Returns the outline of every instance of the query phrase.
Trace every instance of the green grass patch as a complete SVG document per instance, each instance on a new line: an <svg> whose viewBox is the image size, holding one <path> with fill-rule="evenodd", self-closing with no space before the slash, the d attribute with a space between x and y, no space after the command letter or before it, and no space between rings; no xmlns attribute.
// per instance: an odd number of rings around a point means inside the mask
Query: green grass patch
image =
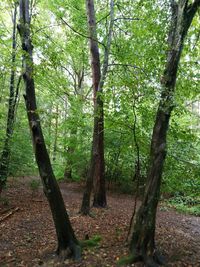
<svg viewBox="0 0 200 267"><path fill-rule="evenodd" d="M133 263L135 257L132 255L128 255L130 256L122 257L122 258L118 260L116 264L118 265L116 266L127 266L129 264Z"/></svg>
<svg viewBox="0 0 200 267"><path fill-rule="evenodd" d="M102 239L100 235L95 235L93 236L89 239L84 240L80 241L81 247L95 247L99 245L99 243Z"/></svg>

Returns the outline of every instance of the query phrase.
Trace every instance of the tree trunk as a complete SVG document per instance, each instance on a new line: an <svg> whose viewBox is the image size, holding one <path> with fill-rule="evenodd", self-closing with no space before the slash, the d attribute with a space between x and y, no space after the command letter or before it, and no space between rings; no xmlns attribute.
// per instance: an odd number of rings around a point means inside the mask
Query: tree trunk
<svg viewBox="0 0 200 267"><path fill-rule="evenodd" d="M73 139L71 140L70 141L68 145L67 154L67 156L66 165L64 173L64 179L67 180L71 180L72 178L72 168L73 162L72 158L75 151L75 146L74 141L76 141L77 129L77 125L74 125L72 129L69 131L71 131L70 135L70 139Z"/></svg>
<svg viewBox="0 0 200 267"><path fill-rule="evenodd" d="M100 80L101 76L100 65L100 60L99 49L97 39L96 26L96 22L94 4L93 0L86 0L87 15L90 39L90 44L91 62L93 82L94 107L94 118L93 137L91 155L90 169L88 175L86 183L86 188L83 197L81 211L84 214L88 214L90 207L90 201L91 193L93 186L93 181L96 185L95 187L98 191L97 186L102 178L104 179L104 147L99 147L104 145L103 119L103 103L101 94L102 92L99 87ZM106 205L106 199L103 199L104 205ZM95 199L94 204L97 204Z"/></svg>
<svg viewBox="0 0 200 267"><path fill-rule="evenodd" d="M15 92L15 76L16 72L15 70L16 48L16 29L17 7L17 1L15 4L13 19L13 24L12 45L12 55L11 68L10 81L10 85L8 105L8 112L7 119L6 134L5 138L4 145L0 161L0 195L2 190L6 183L8 175L9 168L10 154L10 142L13 134L14 122L16 107L16 103L18 95L18 89L20 84L21 78L20 76L19 81L17 86L16 93Z"/></svg>
<svg viewBox="0 0 200 267"><path fill-rule="evenodd" d="M109 56L111 44L113 28L114 24L114 1L112 0L110 2L110 22L108 35L107 39L107 43L105 48L104 57L101 75L98 87L97 98L97 110L95 114L96 114L100 113L99 117L98 126L99 142L98 146L99 150L99 156L100 160L98 160L95 166L94 183L94 195L93 206L98 207L106 207L107 203L106 196L105 172L104 148L104 121L103 102L102 97L103 89L107 73L108 67ZM98 95L98 92L100 92L100 95ZM94 124L95 126L95 121Z"/></svg>
<svg viewBox="0 0 200 267"><path fill-rule="evenodd" d="M193 18L200 4L200 0L194 1L193 5L188 5L188 1L184 0L180 0L178 5L176 2L172 1L172 13L171 30L169 36L169 48L167 61L164 73L161 80L162 88L161 98L158 109L152 137L150 155L150 162L147 177L147 182L145 190L145 194L141 205L132 223L129 239L130 241L130 249L132 256L132 262L142 260L145 262L145 266L157 266L162 263L161 259L156 251L155 242L155 234L156 212L160 194L160 189L163 167L166 155L166 140L170 117L173 107L173 99L178 67L183 46L185 37L191 24Z"/></svg>
<svg viewBox="0 0 200 267"><path fill-rule="evenodd" d="M99 50L97 38L96 27L96 22L94 4L94 0L86 0L87 15L88 21L90 40L90 46L91 62L93 82L94 108L94 117L93 138L91 154L90 170L89 171L86 183L86 186L82 201L81 212L88 215L90 207L90 199L93 186L94 186L94 195L93 206L98 207L106 207L107 203L106 197L105 174L104 147L104 122L103 99L103 88L107 72L108 64L108 59L110 50L112 33L114 21L113 17L114 15L114 4L113 0L111 0L111 7L110 24L108 37L107 41L107 45L105 49L104 59L102 71L102 75L101 75Z"/></svg>
<svg viewBox="0 0 200 267"><path fill-rule="evenodd" d="M81 255L81 251L78 240L76 238L67 214L62 196L58 185L53 172L48 153L46 147L40 123L40 119L37 110L36 100L35 93L35 88L33 75L33 60L32 55L33 47L31 42L30 33L29 1L30 0L20 0L20 21L18 28L21 38L23 52L23 76L25 87L25 100L28 119L31 132L32 136L33 146L36 160L41 178L43 184L44 192L48 200L51 210L56 230L58 242L58 247L57 252L60 256L64 257L69 256L69 252L71 253L70 256L72 256L76 259L79 259Z"/></svg>
<svg viewBox="0 0 200 267"><path fill-rule="evenodd" d="M72 176L72 171L71 166L68 159L69 153L69 147L67 147L66 143L67 137L66 139L67 132L66 125L64 125L64 152L65 158L67 154L67 156L66 165L64 171L64 179L68 181L69 180L71 180ZM68 106L67 101L67 96L65 96L64 101L64 119L65 123L67 119Z"/></svg>
<svg viewBox="0 0 200 267"><path fill-rule="evenodd" d="M68 148L66 148L66 144L64 150L66 152L67 156L66 165L64 173L64 179L67 180L71 180L72 178L72 167L73 163L72 158L75 151L75 144L77 143L76 139L78 128L76 124L72 126L72 127L70 130L70 136L68 146ZM81 95L82 94L82 90L84 78L84 65L80 70L76 71L75 69L74 71L75 73L74 78L75 82L76 80L78 81L74 83L74 92L77 97ZM67 117L67 115L66 117L67 103L65 99L65 122ZM71 115L73 119L73 110L72 108ZM82 103L81 105L81 113L82 111ZM64 133L65 135L66 137L66 133ZM66 139L65 142L66 143Z"/></svg>
<svg viewBox="0 0 200 267"><path fill-rule="evenodd" d="M48 139L49 139L47 147L48 154L50 155L50 159L51 157L51 143L52 143L51 141L52 137L51 139L52 135L52 109L53 105L51 102L51 105L49 109L47 110L49 118L48 119L48 123L47 121L48 125Z"/></svg>
<svg viewBox="0 0 200 267"><path fill-rule="evenodd" d="M53 162L56 161L57 149L58 132L58 115L59 117L58 103L56 106L55 122L55 134L54 139L53 152L53 156L52 158Z"/></svg>

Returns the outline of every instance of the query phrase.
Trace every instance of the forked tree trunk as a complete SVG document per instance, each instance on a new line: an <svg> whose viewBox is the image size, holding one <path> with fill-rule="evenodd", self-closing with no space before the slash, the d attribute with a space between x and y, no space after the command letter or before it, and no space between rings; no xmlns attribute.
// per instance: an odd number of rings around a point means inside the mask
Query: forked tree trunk
<svg viewBox="0 0 200 267"><path fill-rule="evenodd" d="M103 88L106 77L108 66L108 61L111 43L111 39L114 21L114 4L113 0L111 0L111 6L110 23L108 36L107 40L107 44L105 49L104 60L101 74L100 59L99 50L97 38L95 13L94 2L93 0L86 0L87 15L90 39L90 46L91 62L93 82L94 108L94 119L93 136L90 167L86 183L86 186L82 201L81 212L82 214L87 215L90 209L90 201L92 189L94 186L94 195L93 206L98 207L106 207L107 203L106 197L105 174L104 147L104 122L103 99Z"/></svg>
<svg viewBox="0 0 200 267"><path fill-rule="evenodd" d="M158 266L162 263L155 246L155 234L156 212L160 194L160 189L163 167L166 155L166 139L169 122L174 103L173 102L174 92L176 81L178 67L185 38L194 16L200 4L200 0L196 0L193 4L189 5L187 0L180 0L179 3L172 1L172 13L171 30L169 36L169 48L166 66L163 76L161 80L162 88L161 98L158 109L152 137L150 155L150 163L147 176L147 184L145 189L145 193L143 201L132 223L129 239L130 241L130 249L132 256L132 262L140 260L144 261L146 266Z"/></svg>
<svg viewBox="0 0 200 267"><path fill-rule="evenodd" d="M36 160L41 178L43 184L44 192L48 200L51 210L56 230L58 242L58 247L57 252L60 256L64 257L69 256L69 252L71 253L70 256L72 256L76 259L79 259L81 255L81 252L78 240L76 238L67 214L62 196L58 185L53 172L48 153L46 147L40 123L40 119L37 110L36 100L35 93L35 88L33 75L33 62L32 53L33 47L31 42L30 31L29 2L29 0L20 0L20 21L18 28L21 38L23 53L23 77L25 85L25 99L26 107L30 129L31 131L33 144L35 155Z"/></svg>
<svg viewBox="0 0 200 267"><path fill-rule="evenodd" d="M7 124L6 129L6 134L3 149L0 160L0 195L1 193L3 188L6 184L9 169L10 153L10 144L13 133L15 115L17 98L18 98L18 91L21 79L20 75L19 81L16 87L16 93L15 90L15 81L16 73L15 69L16 49L16 29L17 7L18 5L16 1L15 5L13 19L13 24L12 45L12 54L11 67L9 95L8 106Z"/></svg>

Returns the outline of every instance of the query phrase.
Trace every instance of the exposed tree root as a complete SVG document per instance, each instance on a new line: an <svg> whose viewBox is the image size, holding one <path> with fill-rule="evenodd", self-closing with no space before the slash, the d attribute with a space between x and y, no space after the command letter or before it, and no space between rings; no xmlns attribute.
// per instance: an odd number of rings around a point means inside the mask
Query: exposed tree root
<svg viewBox="0 0 200 267"><path fill-rule="evenodd" d="M97 203L93 203L93 207L98 208L107 208L107 204L105 204L105 203L101 205Z"/></svg>
<svg viewBox="0 0 200 267"><path fill-rule="evenodd" d="M134 252L130 255L119 260L117 264L119 266L127 266L128 264L132 264L138 262L143 262L145 267L158 267L165 264L165 262L164 258L160 253L156 251L153 255L149 255L149 256L143 253L134 253Z"/></svg>
<svg viewBox="0 0 200 267"><path fill-rule="evenodd" d="M129 256L121 258L117 263L117 266L128 266L126 265L131 264L137 262L142 261L142 257L133 255L129 255Z"/></svg>
<svg viewBox="0 0 200 267"><path fill-rule="evenodd" d="M69 246L66 248L62 248L62 249L58 247L57 251L56 252L56 253L58 256L59 261L63 262L64 261L69 258L73 258L76 261L80 261L81 259L81 246L76 244L72 244L74 245Z"/></svg>
<svg viewBox="0 0 200 267"><path fill-rule="evenodd" d="M92 218L95 218L95 215L91 212L89 211L91 210L81 210L80 209L79 214L83 216L88 216Z"/></svg>

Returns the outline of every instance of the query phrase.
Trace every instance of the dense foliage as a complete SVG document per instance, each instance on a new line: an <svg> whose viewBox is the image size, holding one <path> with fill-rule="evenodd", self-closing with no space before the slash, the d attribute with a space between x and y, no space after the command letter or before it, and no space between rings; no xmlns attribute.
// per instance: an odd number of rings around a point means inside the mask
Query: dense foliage
<svg viewBox="0 0 200 267"><path fill-rule="evenodd" d="M129 1L117 1L115 9L115 19L112 44L109 62L109 69L104 87L105 136L105 149L106 179L108 184L120 185L121 190L125 192L133 192L136 185L138 163L141 193L145 182L150 142L155 114L161 90L160 81L165 63L170 12L166 1L148 1L144 2L137 0L130 5ZM46 141L57 179L63 178L67 168L71 173L71 179L78 180L85 179L89 163L92 135L93 108L91 72L89 58L87 25L84 1L65 0L67 1L54 0L44 1L33 1L32 14L32 37L34 48L34 53L36 92L38 101L38 111L44 131ZM198 30L200 25L198 15L193 23L187 39L179 70L175 100L175 107L172 117L168 140L168 153L164 171L163 192L175 197L198 197L200 185L199 175L200 171L199 107L200 55L199 37ZM0 152L3 147L5 136L10 76L10 69L15 68L17 80L21 73L21 58L22 54L17 36L17 56L15 66L11 66L11 48L12 24L11 13L13 9L13 1L2 1L0 5L0 142ZM36 166L33 158L27 120L25 112L23 94L23 85L21 82L16 115L14 133L11 144L10 176L25 175L36 173ZM108 30L109 5L108 1L97 1L97 16L98 36L101 58L103 57L105 42Z"/></svg>

